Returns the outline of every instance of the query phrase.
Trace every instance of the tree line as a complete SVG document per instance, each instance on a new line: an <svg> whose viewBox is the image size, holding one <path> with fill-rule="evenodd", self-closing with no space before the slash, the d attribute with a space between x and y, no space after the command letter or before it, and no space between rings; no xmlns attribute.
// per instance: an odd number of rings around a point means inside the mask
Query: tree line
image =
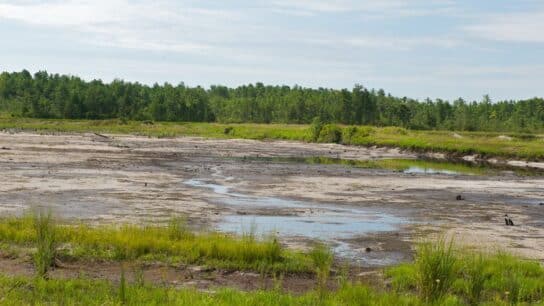
<svg viewBox="0 0 544 306"><path fill-rule="evenodd" d="M304 88L297 86L269 86L259 83L230 88L218 85L208 88L187 86L182 83L175 85L167 83L150 86L121 80L105 83L99 80L85 81L78 77L48 73L44 71L33 74L24 71L0 74L0 110L17 116L44 118L97 119L119 118L129 120L182 121L205 122L299 123L311 123L316 117L325 122L348 124L388 126L398 126L413 129L441 129L467 131L508 131L531 132L544 130L544 100L540 98L516 101L500 101L493 103L487 95L480 101L468 102L460 98L452 102L439 99L421 101L404 97L395 97L380 90L369 89L357 84L351 89Z"/></svg>

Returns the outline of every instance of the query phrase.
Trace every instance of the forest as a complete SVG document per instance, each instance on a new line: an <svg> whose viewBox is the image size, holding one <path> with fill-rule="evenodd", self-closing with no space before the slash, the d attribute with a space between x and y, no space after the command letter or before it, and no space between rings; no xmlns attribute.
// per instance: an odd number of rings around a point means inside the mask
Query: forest
<svg viewBox="0 0 544 306"><path fill-rule="evenodd" d="M299 86L271 86L258 83L231 88L214 84L208 88L187 86L182 83L175 85L167 83L150 86L121 80L105 83L100 80L87 81L75 76L53 74L43 71L33 74L24 71L0 74L0 111L18 117L82 119L101 119L118 118L124 120L178 121L236 123L310 123L316 118L329 123L384 126L396 126L418 130L499 131L524 132L539 132L544 130L544 99L538 98L515 101L493 101L486 95L479 101L428 99L421 101L404 97L395 97L380 90L368 89L361 85L356 85L351 89L304 88Z"/></svg>

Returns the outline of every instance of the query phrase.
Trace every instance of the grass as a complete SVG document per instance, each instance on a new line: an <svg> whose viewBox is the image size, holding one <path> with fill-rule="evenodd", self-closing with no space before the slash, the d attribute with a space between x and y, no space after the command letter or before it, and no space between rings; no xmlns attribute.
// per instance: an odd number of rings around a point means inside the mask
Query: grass
<svg viewBox="0 0 544 306"><path fill-rule="evenodd" d="M326 246L322 244L317 244L314 248L310 253L310 258L311 256L315 268L317 284L317 290L321 293L325 292L330 273L331 266L333 262L333 255L330 249Z"/></svg>
<svg viewBox="0 0 544 306"><path fill-rule="evenodd" d="M133 284L126 284L124 297L119 294L121 289L109 282L84 279L62 280L46 280L22 278L16 278L0 276L0 303L7 305L137 305L212 305L216 306L229 305L306 305L310 306L317 305L420 305L415 297L398 295L393 293L381 293L360 285L348 285L333 293L323 296L313 291L300 295L294 295L276 290L247 292L243 292L231 289L220 289L214 292L202 292L192 289L178 289L163 287L142 286Z"/></svg>
<svg viewBox="0 0 544 306"><path fill-rule="evenodd" d="M121 305L294 305L542 305L544 293L544 270L539 263L528 261L502 254L470 254L451 249L446 243L423 250L419 248L418 257L429 257L420 260L432 262L453 263L447 267L450 284L439 289L440 294L433 299L428 299L425 292L418 289L421 281L435 283L434 276L439 271L443 271L444 265L409 263L387 269L386 274L393 287L381 286L370 287L359 283L346 282L336 290L328 291L318 288L302 294L291 294L278 289L243 292L233 289L223 289L219 288L209 291L199 291L191 289L178 289L166 286L156 286L142 282L127 282L122 271L116 284L101 280L93 280L84 278L68 279L49 279L0 276L0 304L13 305ZM433 276L420 279L417 274L423 271L430 272ZM426 271L429 266L437 271ZM439 258L446 255L447 259Z"/></svg>
<svg viewBox="0 0 544 306"><path fill-rule="evenodd" d="M34 230L36 234L36 251L34 255L34 263L39 277L46 277L47 272L54 264L56 255L57 243L56 239L57 231L54 220L53 220L50 212L45 213L46 212L37 212L33 217Z"/></svg>
<svg viewBox="0 0 544 306"><path fill-rule="evenodd" d="M432 160L410 159L388 159L366 160L357 160L336 158L324 157L244 157L235 159L246 161L260 161L314 164L335 165L366 169L379 169L396 171L401 172L410 171L435 172L447 174L482 175L495 175L499 174L503 171L511 171L520 176L530 176L541 175L544 173L542 170L495 165L464 163L459 162L457 163L436 161Z"/></svg>
<svg viewBox="0 0 544 306"><path fill-rule="evenodd" d="M415 262L417 286L421 297L426 301L436 301L443 297L451 286L454 280L454 267L456 259L453 253L452 245L453 241L447 242L440 240L436 243L423 243L419 245L418 254Z"/></svg>
<svg viewBox="0 0 544 306"><path fill-rule="evenodd" d="M193 233L187 230L182 219L173 219L168 226L105 225L93 227L82 224L74 225L58 224L54 241L59 245L63 245L62 249L57 251L58 256L66 260L73 258L83 259L124 260L156 260L175 263L198 264L219 268L275 272L308 272L313 270L311 259L303 253L291 251L282 248L274 237L266 237L260 240L249 234L240 238L218 233ZM37 254L42 254L40 250L42 241L41 232L35 228L41 228L40 220L29 216L21 218L9 217L0 219L0 243L10 243L29 247L38 246ZM50 253L44 252L43 259L41 255L39 263L47 264L51 258Z"/></svg>
<svg viewBox="0 0 544 306"><path fill-rule="evenodd" d="M544 301L544 269L540 263L535 261L524 260L507 254L487 254L470 252L452 248L451 242L442 240L434 243L425 243L419 246L415 262L404 264L386 269L386 276L390 279L393 290L399 294L409 292L417 295L423 301L433 304L442 304L453 297L462 305L530 305L535 304L542 305Z"/></svg>
<svg viewBox="0 0 544 306"><path fill-rule="evenodd" d="M306 141L328 141L332 140L349 145L401 147L399 148L428 152L440 152L456 155L478 154L486 157L515 158L530 160L544 160L544 137L536 135L516 134L507 134L511 139L498 137L506 133L472 132L459 132L455 133L448 131L415 131L394 127L342 126L338 126L333 129L324 125L323 129L335 131L334 137L314 138L311 125L263 124L230 124L208 123L183 123L157 122L152 124L135 121L122 122L118 120L64 120L0 117L0 129L18 129L45 132L89 132L123 134L133 134L157 137L196 136L215 138L270 139L276 139Z"/></svg>
<svg viewBox="0 0 544 306"><path fill-rule="evenodd" d="M226 265L238 268L251 268L259 272L263 267L276 268L280 271L315 271L317 285L315 290L296 295L284 292L278 284L273 290L248 292L243 292L232 289L219 289L203 292L190 289L176 289L165 284L157 285L145 283L143 272L131 282L126 279L123 265L117 283L81 277L74 279L56 279L0 276L0 304L4 305L59 305L303 305L544 305L544 268L540 263L521 259L507 254L492 254L476 253L454 248L451 242L440 240L436 242L419 244L415 261L388 268L384 272L388 285L376 285L372 287L342 279L337 290L331 291L325 286L334 257L324 245L318 245L308 253L290 252L279 247L276 240L257 240L251 233L239 238L210 233L204 234L192 233L186 227L183 218L173 219L167 227L152 226L142 227L128 225L116 227L57 224L49 213L33 216L0 219L0 243L10 245L39 246L53 231L55 244L63 245L63 251L68 245L72 257L78 252L80 258L130 259L175 257L189 259L194 250L201 256L190 259L196 262Z"/></svg>
<svg viewBox="0 0 544 306"><path fill-rule="evenodd" d="M443 162L411 159L390 159L368 160L355 160L335 158L321 157L294 158L292 157L272 157L270 158L245 158L250 160L254 159L258 160L261 159L280 162L293 162L311 164L344 165L344 166L367 169L381 169L399 171L406 171L412 168L416 168L425 171L440 171L444 172L474 175L483 175L495 173L495 169L483 166Z"/></svg>

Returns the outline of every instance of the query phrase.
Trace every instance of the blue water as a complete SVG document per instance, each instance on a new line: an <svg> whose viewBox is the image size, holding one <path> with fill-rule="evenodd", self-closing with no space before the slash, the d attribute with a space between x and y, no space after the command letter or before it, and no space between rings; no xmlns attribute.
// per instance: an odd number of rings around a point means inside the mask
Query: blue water
<svg viewBox="0 0 544 306"><path fill-rule="evenodd" d="M335 204L326 204L272 197L261 197L233 192L228 187L200 180L189 180L184 184L212 191L213 201L222 205L235 207L249 213L242 215L237 214L224 216L217 224L217 230L237 234L246 234L250 233L262 236L273 234L282 237L291 237L308 238L314 240L319 240L330 243L338 254L348 256L360 256L360 250L353 249L351 245L344 242L344 240L376 232L393 231L397 229L399 225L407 221L403 219L375 209ZM250 209L280 209L283 215L268 215L252 213ZM377 260L386 261L383 257Z"/></svg>
<svg viewBox="0 0 544 306"><path fill-rule="evenodd" d="M367 219L363 216L354 215L352 216L338 216L325 212L325 213L313 216L312 215L294 216L273 216L251 215L231 215L224 218L218 226L221 231L237 233L246 233L253 230L260 234L274 233L283 236L306 237L306 238L326 240L348 239L360 234L383 231L391 231L395 229L394 223L400 223L400 220L395 220L391 217L383 218Z"/></svg>
<svg viewBox="0 0 544 306"><path fill-rule="evenodd" d="M438 169L428 168L424 168L416 166L412 166L402 172L406 173L409 174L409 173L420 174L440 174L455 175L460 174L459 172L448 170Z"/></svg>

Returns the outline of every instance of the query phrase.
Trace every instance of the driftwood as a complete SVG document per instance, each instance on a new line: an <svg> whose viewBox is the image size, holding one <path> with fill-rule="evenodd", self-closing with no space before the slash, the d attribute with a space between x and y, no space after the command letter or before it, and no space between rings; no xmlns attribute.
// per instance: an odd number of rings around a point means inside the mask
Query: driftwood
<svg viewBox="0 0 544 306"><path fill-rule="evenodd" d="M95 132L94 134L93 132L93 134L102 138L109 139L109 137L105 135L101 134Z"/></svg>

